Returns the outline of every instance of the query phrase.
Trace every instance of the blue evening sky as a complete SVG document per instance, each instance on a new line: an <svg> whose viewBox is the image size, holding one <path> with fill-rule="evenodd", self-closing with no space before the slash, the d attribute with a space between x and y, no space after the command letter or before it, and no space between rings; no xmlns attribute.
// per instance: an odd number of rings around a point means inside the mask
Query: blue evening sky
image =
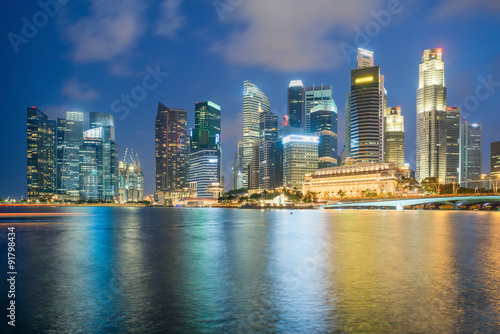
<svg viewBox="0 0 500 334"><path fill-rule="evenodd" d="M176 0L151 1L131 0L94 0L88 1L54 0L28 1L6 1L1 16L1 48L3 88L0 92L2 118L0 136L0 197L26 195L26 107L36 106L51 118L64 117L65 111L97 111L114 113L116 120L116 135L122 157L126 147L138 153L145 175L145 195L154 192L154 121L158 100L168 106L187 109L193 126L195 102L211 100L222 106L223 174L229 187L231 174L231 161L236 151L237 141L242 139L242 87L244 79L253 82L269 97L272 109L280 116L286 114L286 91L290 80L300 79L307 85L325 83L333 86L335 100L339 108L339 152L344 144L344 116L345 94L350 88L350 71L355 65L354 49L360 46L375 52L375 61L385 76L389 106L401 106L405 119L406 141L406 159L414 169L415 159L416 91L418 83L418 67L423 49L443 47L449 107L463 105L463 113L470 122L483 122L483 172L489 172L490 142L500 140L498 116L500 109L500 2L496 0L479 1L339 0ZM129 106L120 98L133 93ZM159 70L156 81L146 75Z"/></svg>

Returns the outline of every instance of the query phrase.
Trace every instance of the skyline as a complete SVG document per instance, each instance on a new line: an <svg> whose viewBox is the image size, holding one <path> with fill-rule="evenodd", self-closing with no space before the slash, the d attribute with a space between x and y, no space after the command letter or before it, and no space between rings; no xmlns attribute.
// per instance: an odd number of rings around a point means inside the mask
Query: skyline
<svg viewBox="0 0 500 334"><path fill-rule="evenodd" d="M177 58L169 52L167 59L159 59L160 51L147 59L143 54L135 59L132 54L145 52L128 50L126 60L128 66L138 71L129 77L117 77L109 73L112 67L122 64L120 58L98 59L81 59L68 56L68 43L48 35L50 31L59 30L59 17L40 28L38 34L20 47L18 54L14 53L8 39L3 39L10 49L2 57L13 65L1 69L11 85L2 91L5 110L1 133L2 143L14 143L2 146L2 155L12 159L0 167L3 177L0 184L0 197L14 196L19 197L25 193L25 145L26 141L25 108L34 104L52 120L62 116L67 111L96 112L112 112L111 105L121 94L146 91L147 97L127 112L114 113L116 121L116 136L121 148L130 147L140 154L145 176L145 194L153 193L154 185L154 117L158 100L172 108L185 108L188 114L188 128L194 127L194 104L200 101L212 101L222 106L222 121L221 138L223 150L222 171L228 186L230 182L231 161L237 149L237 141L242 139L243 99L242 84L245 79L255 84L269 97L272 109L281 119L286 113L286 90L290 81L302 79L305 87L319 84L332 85L334 98L339 110L339 155L344 145L345 92L349 91L349 74L355 65L355 53L348 62L341 57L341 61L319 69L312 67L309 62L299 59L294 68L286 68L264 57L263 63L246 66L227 59L220 59L218 54L209 52L198 60L197 46L201 38L193 37L198 28L193 19L204 13L201 8L190 13L190 20L178 31L187 30L193 35L183 40L177 35L178 40L164 44L181 46ZM413 10L403 10L366 45L358 45L374 52L376 65L380 66L388 93L388 106L402 106L402 114L405 118L406 160L415 169L416 91L418 84L418 66L422 50L441 47L446 65L445 74L449 106L458 106L469 97L477 97L479 103L478 112L462 107L462 112L471 114L467 119L471 123L483 122L483 173L489 170L489 144L500 139L495 130L495 123L491 121L500 108L500 83L479 90L483 96L489 92L489 98L479 99L476 88L484 81L500 82L500 46L495 45L495 29L498 25L498 19L478 21L478 15L455 13L465 24L442 27L454 21L449 18L437 23L429 18L430 25L410 31L406 23L407 39L399 32L405 25L403 16L416 16ZM253 5L242 3L222 22L214 9L212 23L217 27L229 24L231 14L236 17L250 13ZM7 18L4 29L8 32L18 30L21 21L16 22L16 17L32 17L14 4L9 4L15 11ZM25 60L31 53L46 42L57 47L38 54L41 61ZM356 32L352 29L341 38L332 38L338 47L342 43L352 43ZM357 27L363 27L374 20L367 8L368 15L355 22ZM155 72L169 73L143 83L145 76ZM462 33L469 29L477 32L474 39ZM176 1L187 15L186 3ZM379 3L380 7L373 7L374 11L382 10L388 5ZM427 6L401 2L405 5L422 8ZM36 78L44 83L40 85L28 78ZM36 12L40 8L34 3L32 10ZM396 41L390 42L396 34L400 36ZM178 59L190 55L183 63ZM50 68L55 61L60 67ZM209 15L211 11L202 6ZM146 90L156 84L157 88ZM19 81L18 76L27 78ZM125 67L120 74L125 75ZM437 36L430 37L430 32ZM341 53L340 46L336 53Z"/></svg>

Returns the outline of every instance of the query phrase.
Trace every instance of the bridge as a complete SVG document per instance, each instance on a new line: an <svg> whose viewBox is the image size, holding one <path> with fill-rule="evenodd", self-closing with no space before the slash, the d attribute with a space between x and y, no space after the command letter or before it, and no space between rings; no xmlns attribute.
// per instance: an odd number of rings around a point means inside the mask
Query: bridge
<svg viewBox="0 0 500 334"><path fill-rule="evenodd" d="M497 196L467 196L445 197L426 197L414 199L379 200L373 201L361 201L323 205L318 208L323 209L389 209L403 211L405 208L414 209L419 206L423 206L424 209L438 209L442 206L446 206L456 210L464 209L470 209L471 206L480 205L481 208L486 209L493 209L498 210L500 205L500 196L496 195Z"/></svg>

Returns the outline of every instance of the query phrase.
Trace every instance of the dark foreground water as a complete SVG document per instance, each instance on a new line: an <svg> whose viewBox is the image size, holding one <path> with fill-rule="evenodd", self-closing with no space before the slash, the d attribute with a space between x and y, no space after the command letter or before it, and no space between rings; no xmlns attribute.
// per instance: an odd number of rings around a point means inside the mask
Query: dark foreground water
<svg viewBox="0 0 500 334"><path fill-rule="evenodd" d="M380 211L296 211L200 209L140 208L73 208L16 209L17 212L73 212L85 215L50 218L0 219L1 316L0 333L12 331L7 325L7 227L16 226L16 331L24 333L46 332L51 333L158 333L267 332L290 333L361 332L428 333L500 333L500 212ZM13 212L3 207L0 212Z"/></svg>

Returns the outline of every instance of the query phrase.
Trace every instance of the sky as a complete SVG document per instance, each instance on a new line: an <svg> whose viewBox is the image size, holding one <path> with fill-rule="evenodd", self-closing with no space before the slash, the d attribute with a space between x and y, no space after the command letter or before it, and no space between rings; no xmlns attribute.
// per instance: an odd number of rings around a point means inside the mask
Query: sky
<svg viewBox="0 0 500 334"><path fill-rule="evenodd" d="M418 84L418 67L424 49L442 47L449 106L462 106L462 113L469 122L483 122L483 173L489 173L490 142L500 140L500 2L496 0L470 1L352 0L172 0L152 1L130 0L51 0L29 1L7 1L1 14L1 76L4 86L0 91L2 121L0 125L0 198L26 196L26 107L36 106L51 119L64 118L66 111L85 111L87 123L89 111L109 112L115 116L116 134L121 160L126 147L138 154L145 174L145 194L154 193L154 121L159 101L170 107L187 109L190 128L194 125L194 103L210 100L222 106L222 124L223 176L230 187L231 162L237 150L237 141L242 139L243 80L248 80L255 84L269 97L272 110L281 117L286 114L286 96L290 80L302 80L306 86L324 84L332 85L334 98L339 110L339 153L344 145L345 93L350 90L350 70L356 66L355 50L360 47L373 51L375 63L384 74L389 106L400 106L405 117L406 161L415 169L416 91Z"/></svg>

